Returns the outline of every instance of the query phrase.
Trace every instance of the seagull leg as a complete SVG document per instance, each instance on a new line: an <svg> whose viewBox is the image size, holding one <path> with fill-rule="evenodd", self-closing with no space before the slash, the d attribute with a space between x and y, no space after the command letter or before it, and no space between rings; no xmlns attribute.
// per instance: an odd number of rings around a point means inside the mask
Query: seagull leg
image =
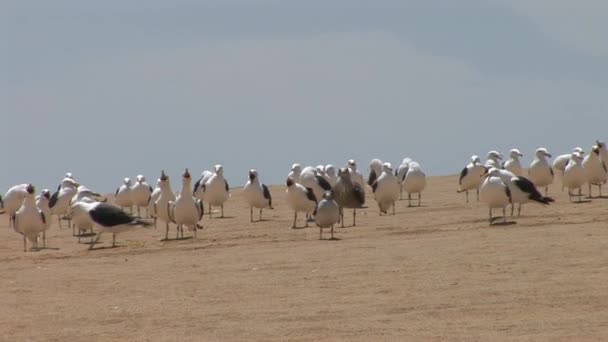
<svg viewBox="0 0 608 342"><path fill-rule="evenodd" d="M140 210L140 206L138 205L137 204L137 209L138 217L141 218Z"/></svg>
<svg viewBox="0 0 608 342"><path fill-rule="evenodd" d="M212 215L211 204L208 204L208 209L210 218L212 218Z"/></svg>
<svg viewBox="0 0 608 342"><path fill-rule="evenodd" d="M514 215L514 211L515 205L513 202L511 205L511 217L515 216Z"/></svg>
<svg viewBox="0 0 608 342"><path fill-rule="evenodd" d="M422 206L421 205L421 194L419 191L418 196L418 207Z"/></svg>
<svg viewBox="0 0 608 342"><path fill-rule="evenodd" d="M115 248L116 247L115 242L116 234L114 233L112 233L112 248Z"/></svg>
<svg viewBox="0 0 608 342"><path fill-rule="evenodd" d="M253 207L250 207L250 222L253 222Z"/></svg>
<svg viewBox="0 0 608 342"><path fill-rule="evenodd" d="M260 208L259 211L259 221L262 221L262 210L264 209Z"/></svg>
<svg viewBox="0 0 608 342"><path fill-rule="evenodd" d="M294 213L294 219L292 227L292 229L295 229L296 228L297 212L296 210Z"/></svg>
<svg viewBox="0 0 608 342"><path fill-rule="evenodd" d="M224 218L224 207L222 203L221 208L221 218Z"/></svg>
<svg viewBox="0 0 608 342"><path fill-rule="evenodd" d="M400 200L403 200L403 191L402 184L400 184Z"/></svg>
<svg viewBox="0 0 608 342"><path fill-rule="evenodd" d="M26 249L27 244L25 235L23 235L23 242L24 248L24 252L27 252L27 247Z"/></svg>
<svg viewBox="0 0 608 342"><path fill-rule="evenodd" d="M320 228L320 235L319 240L322 240L322 235L323 229L320 225L319 230Z"/></svg>
<svg viewBox="0 0 608 342"><path fill-rule="evenodd" d="M582 187L579 187L579 202L582 202Z"/></svg>
<svg viewBox="0 0 608 342"><path fill-rule="evenodd" d="M94 246L98 241L100 237L102 234L100 231L97 235L95 240L93 241L92 242L89 248L89 250L92 250Z"/></svg>
<svg viewBox="0 0 608 342"><path fill-rule="evenodd" d="M408 207L411 207L411 193L408 193Z"/></svg>
<svg viewBox="0 0 608 342"><path fill-rule="evenodd" d="M492 209L490 206L489 211L489 216L490 226L492 223Z"/></svg>
<svg viewBox="0 0 608 342"><path fill-rule="evenodd" d="M602 195L602 183L600 183L599 186L599 196L601 199Z"/></svg>
<svg viewBox="0 0 608 342"><path fill-rule="evenodd" d="M46 248L46 232L43 232L43 248Z"/></svg>
<svg viewBox="0 0 608 342"><path fill-rule="evenodd" d="M307 228L309 225L309 221L308 217L305 221L305 227ZM309 213L306 214L309 215Z"/></svg>
<svg viewBox="0 0 608 342"><path fill-rule="evenodd" d="M521 216L522 203L520 203L518 209L518 217Z"/></svg>
<svg viewBox="0 0 608 342"><path fill-rule="evenodd" d="M395 202L393 202L392 206L393 212L394 217L396 214L395 206Z"/></svg>
<svg viewBox="0 0 608 342"><path fill-rule="evenodd" d="M331 240L335 239L334 238L334 226L332 223L331 228Z"/></svg>
<svg viewBox="0 0 608 342"><path fill-rule="evenodd" d="M169 227L169 223L167 221L166 225L166 229L165 240L168 240Z"/></svg>
<svg viewBox="0 0 608 342"><path fill-rule="evenodd" d="M339 208L339 212L341 223L341 227L344 228L345 226L344 222L344 218L343 207L341 207Z"/></svg>
<svg viewBox="0 0 608 342"><path fill-rule="evenodd" d="M353 227L357 226L356 225L356 208L353 208Z"/></svg>
<svg viewBox="0 0 608 342"><path fill-rule="evenodd" d="M588 198L593 198L592 193L592 187L591 183L588 184L589 192Z"/></svg>
<svg viewBox="0 0 608 342"><path fill-rule="evenodd" d="M548 196L548 186L546 186L545 189L545 195Z"/></svg>
<svg viewBox="0 0 608 342"><path fill-rule="evenodd" d="M507 206L503 207L503 222L506 223L506 207Z"/></svg>
<svg viewBox="0 0 608 342"><path fill-rule="evenodd" d="M477 188L476 190L477 198L478 203L479 201L479 188Z"/></svg>
<svg viewBox="0 0 608 342"><path fill-rule="evenodd" d="M469 203L469 192L470 191L466 190L466 203Z"/></svg>

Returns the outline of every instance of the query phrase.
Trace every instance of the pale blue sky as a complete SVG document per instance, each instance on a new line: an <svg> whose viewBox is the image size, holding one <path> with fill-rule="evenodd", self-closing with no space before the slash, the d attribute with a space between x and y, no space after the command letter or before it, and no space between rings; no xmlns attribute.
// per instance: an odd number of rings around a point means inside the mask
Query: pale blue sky
<svg viewBox="0 0 608 342"><path fill-rule="evenodd" d="M528 164L535 148L542 145L557 155L581 144L587 150L596 138L607 139L608 122L608 2L599 0L577 1L556 0L368 1L289 1L285 0L149 1L122 0L94 1L0 1L0 126L4 147L0 193L15 183L32 182L40 187L55 187L66 171L72 171L80 181L100 191L112 191L124 177L143 173L153 184L161 168L168 170L177 188L181 170L187 166L196 174L221 162L230 182L235 185L245 183L248 168L257 168L264 183L282 183L292 163L343 165L348 158L356 158L364 171L372 157L398 164L406 155L420 161L429 175L458 173L472 153L484 156L489 149L520 148Z"/></svg>

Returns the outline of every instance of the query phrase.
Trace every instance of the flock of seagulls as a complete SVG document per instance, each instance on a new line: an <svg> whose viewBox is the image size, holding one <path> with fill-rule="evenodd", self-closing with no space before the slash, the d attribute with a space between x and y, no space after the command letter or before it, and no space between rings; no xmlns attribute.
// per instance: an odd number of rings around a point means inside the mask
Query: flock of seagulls
<svg viewBox="0 0 608 342"><path fill-rule="evenodd" d="M55 192L44 188L37 197L33 184L18 184L9 189L4 197L0 197L0 213L8 214L9 226L23 237L25 252L29 241L32 250L46 247L46 232L51 226L52 216L56 216L60 227L63 220L67 222L78 242L84 237L91 237L89 249L93 249L103 233L112 233L112 247L116 247L116 234L140 227L152 227L164 222L165 230L164 240L168 240L171 226L175 226L175 239L184 239L184 229L194 238L203 227L201 223L205 214L212 218L214 207L224 219L224 206L231 196L230 186L225 178L222 165L215 165L212 171L204 170L194 184L189 170L185 169L181 176L181 189L174 193L168 176L163 169L153 188L142 174L137 176L134 184L128 176L115 191L113 202L109 203L106 197L79 184L71 173L66 174ZM355 160L348 160L341 169L332 165L304 166L293 164L286 178L285 203L294 212L292 228L307 227L312 221L320 229L319 236L323 240L323 229L330 229L330 239L334 239L334 225L339 224L345 228L344 210L353 210L352 226L356 226L357 209L366 208L366 187L371 191L380 215L396 215L396 203L407 193L408 207L412 205L413 195L417 195L417 206L421 205L421 195L427 185L425 173L418 162L406 157L396 169L389 163L374 158L369 165L369 175L366 180L359 170ZM469 191L476 191L477 199L488 206L490 224L494 223L493 209L502 209L503 224L507 222L507 207L511 205L511 216L521 214L523 204L536 203L547 205L555 201L548 194L548 187L554 182L556 175L562 180L562 190L567 189L571 202L574 196L582 201L582 187L588 183L589 197L592 197L592 187L597 186L601 197L602 186L608 179L608 153L605 143L597 141L586 156L582 148L576 146L571 153L558 156L550 163L551 153L545 148L537 148L533 161L525 172L520 159L524 155L517 149L510 150L506 161L498 151L488 151L485 163L475 154L460 173L458 193L464 192L469 203ZM242 194L250 209L250 222L263 222L263 209L274 210L270 189L262 183L256 169L250 169ZM298 213L303 214L304 223L298 227ZM256 220L253 211L259 211Z"/></svg>

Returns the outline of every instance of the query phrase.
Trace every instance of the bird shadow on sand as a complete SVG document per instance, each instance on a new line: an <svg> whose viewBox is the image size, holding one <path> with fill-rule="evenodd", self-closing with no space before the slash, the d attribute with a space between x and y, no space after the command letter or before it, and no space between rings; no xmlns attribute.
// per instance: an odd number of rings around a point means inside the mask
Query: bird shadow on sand
<svg viewBox="0 0 608 342"><path fill-rule="evenodd" d="M331 238L327 238L319 239L321 241L339 241L342 239L335 237Z"/></svg>
<svg viewBox="0 0 608 342"><path fill-rule="evenodd" d="M94 247L87 249L90 250L104 250L108 249L109 250L113 249L126 247L126 245L116 245L114 246L106 246Z"/></svg>
<svg viewBox="0 0 608 342"><path fill-rule="evenodd" d="M57 251L61 249L57 247L56 247L42 247L37 249L40 251L45 250L50 250Z"/></svg>
<svg viewBox="0 0 608 342"><path fill-rule="evenodd" d="M208 219L218 219L222 220L223 219L232 219L236 217L234 216L222 216L224 217L219 216L217 217L208 217Z"/></svg>
<svg viewBox="0 0 608 342"><path fill-rule="evenodd" d="M190 240L194 238L191 236L187 236L185 237L173 238L169 238L165 239L165 238L159 240L162 242L175 241Z"/></svg>
<svg viewBox="0 0 608 342"><path fill-rule="evenodd" d="M497 220L502 220L502 217L498 217L497 219L496 217L490 225L491 226L509 226L514 225L518 222L514 221L510 221L502 222L504 221L497 222L493 222Z"/></svg>
<svg viewBox="0 0 608 342"><path fill-rule="evenodd" d="M588 199L588 196L587 199L576 200L571 202L571 203L576 204L583 204L592 203L592 200Z"/></svg>

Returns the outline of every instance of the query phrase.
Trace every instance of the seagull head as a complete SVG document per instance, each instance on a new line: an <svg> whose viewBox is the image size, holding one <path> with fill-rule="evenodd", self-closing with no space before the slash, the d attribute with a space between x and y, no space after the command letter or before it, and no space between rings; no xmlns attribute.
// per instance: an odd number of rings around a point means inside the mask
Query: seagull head
<svg viewBox="0 0 608 342"><path fill-rule="evenodd" d="M471 156L471 161L474 165L481 164L481 160L479 156L475 155Z"/></svg>
<svg viewBox="0 0 608 342"><path fill-rule="evenodd" d="M221 175L223 174L223 166L219 164L218 164L214 166L215 173Z"/></svg>
<svg viewBox="0 0 608 342"><path fill-rule="evenodd" d="M29 195L33 195L35 192L35 188L32 184L28 184L26 187L26 191L28 194Z"/></svg>
<svg viewBox="0 0 608 342"><path fill-rule="evenodd" d="M161 170L161 175L159 181L161 182L168 181L169 177L166 175L164 170Z"/></svg>
<svg viewBox="0 0 608 342"><path fill-rule="evenodd" d="M291 171L294 172L301 172L301 168L302 169L300 164L298 163L294 163L293 165L292 163Z"/></svg>
<svg viewBox="0 0 608 342"><path fill-rule="evenodd" d="M518 159L519 157L523 157L523 154L517 149L511 149L510 152L510 157L513 159Z"/></svg>
<svg viewBox="0 0 608 342"><path fill-rule="evenodd" d="M131 179L129 177L125 177L123 180L123 184L127 186L130 186L131 184Z"/></svg>
<svg viewBox="0 0 608 342"><path fill-rule="evenodd" d="M536 156L539 158L543 158L547 157L549 158L553 157L551 155L546 148L542 147L536 150Z"/></svg>
<svg viewBox="0 0 608 342"><path fill-rule="evenodd" d="M357 169L356 161L352 159L351 159L347 161L347 166L352 169L355 170Z"/></svg>
<svg viewBox="0 0 608 342"><path fill-rule="evenodd" d="M257 175L257 170L255 169L251 169L249 172L249 180L252 181L256 179Z"/></svg>
<svg viewBox="0 0 608 342"><path fill-rule="evenodd" d="M142 183L146 181L146 178L142 175L137 175L136 179L137 183L141 184Z"/></svg>
<svg viewBox="0 0 608 342"><path fill-rule="evenodd" d="M329 164L325 166L325 173L330 176L334 176L336 175L336 171L335 167L331 164Z"/></svg>
<svg viewBox="0 0 608 342"><path fill-rule="evenodd" d="M502 160L503 156L498 152L494 150L489 152L488 151L487 158L489 159L498 160Z"/></svg>
<svg viewBox="0 0 608 342"><path fill-rule="evenodd" d="M183 179L188 180L191 178L190 172L189 171L187 167L182 175Z"/></svg>
<svg viewBox="0 0 608 342"><path fill-rule="evenodd" d="M350 176L350 172L348 168L340 168L338 172L338 176L341 178L346 179L350 179L351 175Z"/></svg>
<svg viewBox="0 0 608 342"><path fill-rule="evenodd" d="M580 147L575 147L572 152L577 152L581 154L582 155L584 155L584 150Z"/></svg>
<svg viewBox="0 0 608 342"><path fill-rule="evenodd" d="M323 195L323 198L327 200L333 200L334 198L334 191L332 190L327 190L329 191L325 191Z"/></svg>
<svg viewBox="0 0 608 342"><path fill-rule="evenodd" d="M607 148L606 147L605 142L598 140L596 140L596 146L598 146L598 148L603 149Z"/></svg>
<svg viewBox="0 0 608 342"><path fill-rule="evenodd" d="M599 155L600 151L600 147L599 147L596 145L595 144L592 148L592 153L597 154L595 155Z"/></svg>
<svg viewBox="0 0 608 342"><path fill-rule="evenodd" d="M49 189L43 189L41 193L41 196L47 198L45 199L50 199L51 195L51 193Z"/></svg>
<svg viewBox="0 0 608 342"><path fill-rule="evenodd" d="M73 178L73 174L71 172L67 172L64 177L65 178Z"/></svg>
<svg viewBox="0 0 608 342"><path fill-rule="evenodd" d="M583 161L583 157L581 153L574 151L576 152L572 152L571 156L571 160L575 161L575 162L579 163Z"/></svg>
<svg viewBox="0 0 608 342"><path fill-rule="evenodd" d="M392 173L393 170L392 169L391 164L387 162L388 163L383 163L382 165L382 169L383 171L388 173Z"/></svg>

